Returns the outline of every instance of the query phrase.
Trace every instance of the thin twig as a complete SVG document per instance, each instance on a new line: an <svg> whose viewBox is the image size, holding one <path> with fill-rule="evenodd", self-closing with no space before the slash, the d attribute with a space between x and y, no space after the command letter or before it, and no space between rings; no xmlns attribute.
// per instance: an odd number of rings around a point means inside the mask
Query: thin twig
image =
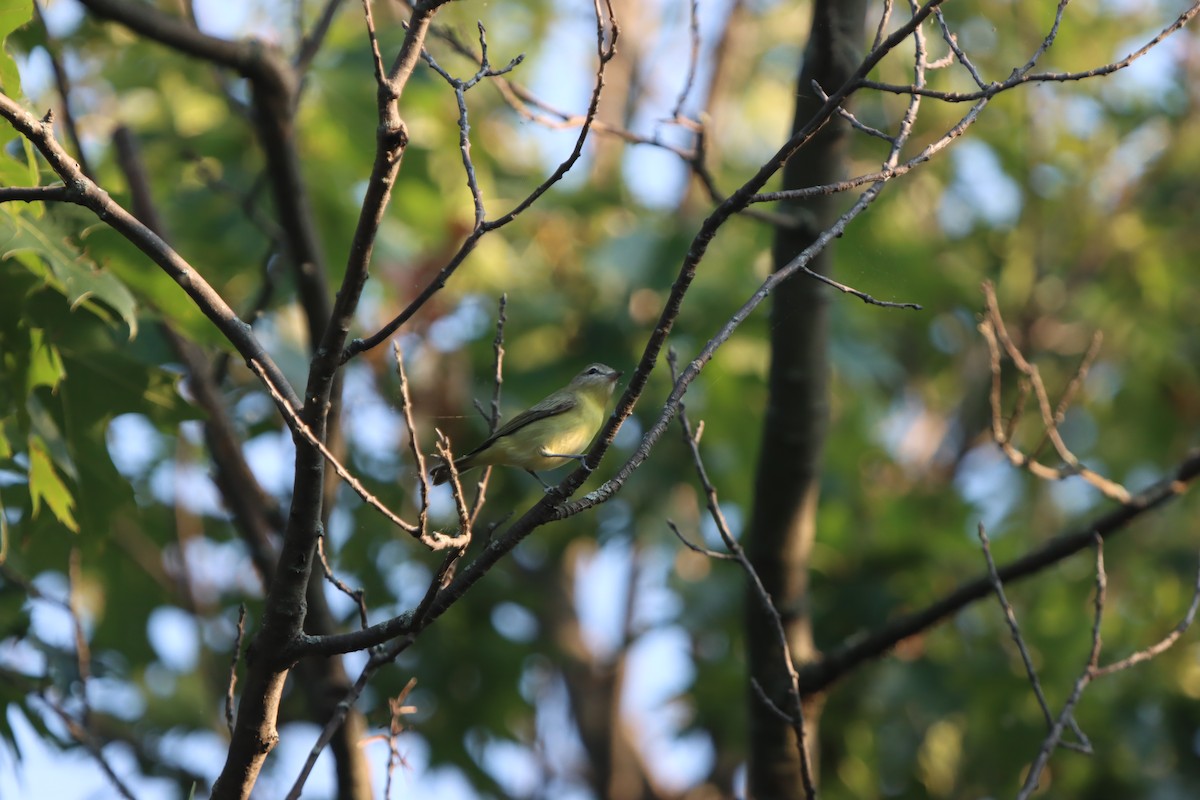
<svg viewBox="0 0 1200 800"><path fill-rule="evenodd" d="M877 50L883 42L884 36L887 30L893 8L893 0L884 0L883 7L873 40L871 50Z"/></svg>
<svg viewBox="0 0 1200 800"><path fill-rule="evenodd" d="M235 724L234 708L235 702L235 690L237 682L237 666L241 653L241 649L245 631L246 606L244 602L239 605L239 613L237 625L237 632L231 653L230 666L225 698L225 716L229 732L233 735Z"/></svg>
<svg viewBox="0 0 1200 800"><path fill-rule="evenodd" d="M683 107L693 88L694 82L696 77L701 45L700 38L699 13L699 0L689 0L689 41L690 45L688 63L683 84L671 113L671 118L676 120L683 117Z"/></svg>
<svg viewBox="0 0 1200 800"><path fill-rule="evenodd" d="M493 341L493 389L490 404L490 411L485 414L481 407L480 412L488 422L489 434L494 433L499 427L501 419L501 399L503 382L504 338L504 329L507 319L506 315L507 293L502 293L498 302L496 332ZM471 506L470 523L474 528L485 502L487 490L492 472L492 466L485 466L477 483L475 496Z"/></svg>
<svg viewBox="0 0 1200 800"><path fill-rule="evenodd" d="M843 106L839 105L837 109L838 115L854 128L865 134L894 144L894 137L862 122L852 113ZM816 80L811 82L811 87L818 98L823 102L829 98L827 94Z"/></svg>
<svg viewBox="0 0 1200 800"><path fill-rule="evenodd" d="M694 543L687 538L680 530L673 520L667 518L666 523L672 532L683 545L692 551L710 558L721 560L732 560L736 561L737 557L731 553L713 550Z"/></svg>
<svg viewBox="0 0 1200 800"><path fill-rule="evenodd" d="M1035 760L1030 767L1020 791L1017 796L1018 800L1025 800L1037 790L1041 775L1053 752L1059 745L1064 728L1087 686L1095 676L1101 649L1100 629L1105 605L1107 582L1103 554L1103 538L1096 533L1094 540L1096 551L1096 584L1091 644L1088 661L1050 731L1044 740Z"/></svg>
<svg viewBox="0 0 1200 800"><path fill-rule="evenodd" d="M600 0L593 0L597 29L596 42L598 65L587 114L571 152L548 177L506 213L491 220L478 220L472 231L464 240L455 254L403 311L374 334L364 339L354 339L341 354L342 363L386 341L436 293L440 290L473 250L481 237L510 223L531 206L568 173L582 155L584 144L590 132L598 110L607 65L615 55L615 45L620 31L610 6L608 10L609 25L606 29Z"/></svg>
<svg viewBox="0 0 1200 800"><path fill-rule="evenodd" d="M985 88L970 92L956 92L933 90L913 85L905 86L863 79L859 83L859 87L897 94L916 94L950 103L973 102L992 97L1022 84L1078 81L1112 74L1128 67L1168 37L1183 28L1200 12L1200 3L1195 3L1182 12L1176 19L1143 45L1123 58L1105 65L1081 71L1052 73L1048 72L1034 73L1030 70L1031 63L1015 70L1006 81L989 83ZM1060 0L1052 30L1056 34L1066 4L1065 0ZM1030 61L1034 63L1053 41L1053 36L1048 36Z"/></svg>
<svg viewBox="0 0 1200 800"><path fill-rule="evenodd" d="M364 630L368 625L368 614L365 602L365 592L362 588L352 589L335 575L328 561L325 549L326 536L322 534L317 541L317 552L323 571L324 577L338 590L355 602L360 616L360 625Z"/></svg>
<svg viewBox="0 0 1200 800"><path fill-rule="evenodd" d="M307 72L325 39L342 0L326 0L325 5L311 31L301 39L297 52L293 60L293 65L297 73L302 75Z"/></svg>
<svg viewBox="0 0 1200 800"><path fill-rule="evenodd" d="M419 526L403 520L367 490L355 476L349 472L316 436L295 410L276 390L266 374L256 362L250 361L249 366L263 380L276 403L283 411L291 428L324 456L338 474L364 501L382 514L396 526L411 534L429 549L436 550L459 546L462 540L458 537L448 537L440 533L423 533Z"/></svg>
<svg viewBox="0 0 1200 800"><path fill-rule="evenodd" d="M972 78L980 89L986 88L987 84L978 70L959 45L956 36L949 28L941 9L936 9L935 16L943 37L955 59L957 59L970 74Z"/></svg>
<svg viewBox="0 0 1200 800"><path fill-rule="evenodd" d="M744 571L773 629L784 668L788 677L788 708L785 712L774 704L761 687L757 687L769 706L786 721L795 734L802 782L807 799L814 800L817 795L809 751L803 705L798 686L799 676L792 657L789 639L780 613L752 563L731 531L719 503L716 490L709 477L699 449L698 438L693 432L684 404L679 402L678 418L682 435L689 450L693 466L705 495L707 509L725 546ZM670 348L667 357L672 379L678 380L676 351Z"/></svg>
<svg viewBox="0 0 1200 800"><path fill-rule="evenodd" d="M978 534L994 591L1004 613L1013 640L1017 646L1022 659L1027 676L1043 714L1048 727L1053 728L1054 718L1047 702L1030 654L1024 641L1012 606L1007 598L990 549L990 543L984 526L981 521L978 526ZM1068 721L1079 742L1063 742L1064 745L1088 754L1092 752L1090 742L1079 727L1072 716Z"/></svg>
<svg viewBox="0 0 1200 800"><path fill-rule="evenodd" d="M64 66L57 40L51 35L42 12L40 0L35 0L33 7L35 17L45 33L45 51L49 57L55 81L61 100L61 115L64 129L73 146L81 171L89 178L93 178L94 174L82 145L79 128L70 103L71 87L70 78Z"/></svg>
<svg viewBox="0 0 1200 800"><path fill-rule="evenodd" d="M388 700L390 712L389 732L387 738L389 749L384 796L385 800L390 800L393 775L396 766L403 765L404 760L398 746L398 736L405 729L402 720L402 715L416 713L417 707L406 704L407 698L415 686L417 679L412 676L397 696Z"/></svg>
<svg viewBox="0 0 1200 800"><path fill-rule="evenodd" d="M1098 667L1093 670L1094 677L1098 677L1124 670L1151 659L1173 646L1192 624L1200 606L1200 569L1198 569L1191 602L1185 615L1172 631L1158 642L1123 659L1103 667Z"/></svg>
<svg viewBox="0 0 1200 800"><path fill-rule="evenodd" d="M403 415L408 433L409 448L417 470L419 495L417 532L419 537L427 536L429 482L423 453L419 443L402 350L399 341L392 343L399 384L401 410Z"/></svg>
<svg viewBox="0 0 1200 800"><path fill-rule="evenodd" d="M136 800L135 796L130 789L117 775L115 771L103 753L102 744L97 740L96 736L56 702L49 697L46 692L38 692L38 696L66 727L70 736L87 750L120 795L128 800Z"/></svg>
<svg viewBox="0 0 1200 800"><path fill-rule="evenodd" d="M455 462L449 439L439 430L435 429L437 440L436 447L439 455L444 461L447 467L448 477L448 482L451 487L456 509L458 513L460 529L456 541L456 546L464 549L469 546L472 534L471 525L472 513L467 504Z"/></svg>
<svg viewBox="0 0 1200 800"><path fill-rule="evenodd" d="M1091 368L1099 354L1103 339L1102 331L1096 330L1093 335L1090 345L1081 359L1080 363L1065 388L1054 413L1053 420L1056 428L1061 425L1077 391L1081 388ZM1030 457L1035 459L1039 457L1042 450L1050 440L1049 431L1044 431L1040 442L1031 450ZM1018 417L1014 413L1014 420Z"/></svg>
<svg viewBox="0 0 1200 800"><path fill-rule="evenodd" d="M983 286L986 303L986 315L978 327L989 348L992 377L991 401L993 437L1011 463L1042 479L1059 481L1077 474L1108 497L1122 503L1129 502L1130 494L1122 485L1084 466L1066 445L1059 431L1059 424L1065 411L1066 403L1070 400L1095 356L1098 340L1094 338L1092 346L1082 361L1057 408L1053 407L1038 367L1028 361L1013 341L1006 328L992 284L986 281ZM1063 468L1050 467L1036 460L1036 453L1026 455L1011 442L1017 418L1014 413L1007 428L1003 424L1000 404L1002 380L1001 363L1002 352L1008 356L1032 389L1040 411L1045 434L1067 466Z"/></svg>
<svg viewBox="0 0 1200 800"><path fill-rule="evenodd" d="M483 225L486 219L485 207L474 164L471 157L470 130L466 100L466 93L485 78L498 76L510 72L524 60L524 54L518 54L504 68L493 69L488 59L488 50L485 29L481 21L478 26L481 51L480 66L476 73L470 78L466 80L455 78L442 68L427 49L421 50L421 56L454 90L459 112L458 121L460 155L474 207L474 224L476 229Z"/></svg>

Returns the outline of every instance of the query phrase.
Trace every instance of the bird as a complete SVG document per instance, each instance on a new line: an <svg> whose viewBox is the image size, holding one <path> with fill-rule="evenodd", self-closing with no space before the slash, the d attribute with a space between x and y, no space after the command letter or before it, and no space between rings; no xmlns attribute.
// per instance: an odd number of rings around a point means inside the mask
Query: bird
<svg viewBox="0 0 1200 800"><path fill-rule="evenodd" d="M484 465L500 465L521 467L549 488L536 472L561 466L571 460L582 460L588 445L595 436L604 420L607 405L622 372L600 363L589 364L566 385L506 422L477 447L454 461L455 470L460 473ZM431 470L430 477L434 486L449 481L449 465L441 464Z"/></svg>

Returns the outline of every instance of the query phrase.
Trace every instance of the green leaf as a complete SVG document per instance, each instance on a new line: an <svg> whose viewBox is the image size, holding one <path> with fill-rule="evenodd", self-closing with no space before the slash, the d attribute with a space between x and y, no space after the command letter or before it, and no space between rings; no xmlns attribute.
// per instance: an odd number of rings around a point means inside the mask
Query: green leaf
<svg viewBox="0 0 1200 800"><path fill-rule="evenodd" d="M181 334L204 346L232 351L232 346L220 331L198 308L195 303L169 275L148 260L147 256L108 226L92 226L85 234L89 252L104 265L106 269L119 279L147 306L152 308L170 322Z"/></svg>
<svg viewBox="0 0 1200 800"><path fill-rule="evenodd" d="M10 97L17 98L21 96L20 78L15 61L4 46L5 41L10 34L31 20L33 12L33 0L5 0L0 6L0 88Z"/></svg>
<svg viewBox="0 0 1200 800"><path fill-rule="evenodd" d="M129 326L131 340L137 333L137 302L130 290L113 273L101 269L64 234L58 230L53 220L44 218L35 225L23 215L0 215L0 245L3 249L0 258L15 257L32 272L44 274L27 255L34 254L44 260L54 278L47 281L65 295L73 308L83 305L102 316L108 316L106 309L113 311Z"/></svg>
<svg viewBox="0 0 1200 800"><path fill-rule="evenodd" d="M22 186L38 184L38 177L35 166L30 183L31 172L28 160L17 157L9 142L0 148L0 186ZM15 206L9 206L9 214L15 213ZM20 141L27 142L22 136ZM24 147L20 152L25 153Z"/></svg>
<svg viewBox="0 0 1200 800"><path fill-rule="evenodd" d="M30 186L40 185L37 158L33 144L28 138L21 137L22 148L25 154L26 164L26 168ZM43 216L45 207L43 202L30 204L31 208L35 210L35 216L39 218Z"/></svg>
<svg viewBox="0 0 1200 800"><path fill-rule="evenodd" d="M39 437L31 436L29 442L29 459L30 463L28 475L33 517L37 517L43 500L60 523L75 533L79 533L79 527L74 515L75 501L64 481L59 476L43 443Z"/></svg>
<svg viewBox="0 0 1200 800"><path fill-rule="evenodd" d="M61 356L57 348L45 340L45 334L43 330L35 328L30 330L30 343L29 362L25 389L28 394L37 386L46 386L52 390L56 389L65 374Z"/></svg>

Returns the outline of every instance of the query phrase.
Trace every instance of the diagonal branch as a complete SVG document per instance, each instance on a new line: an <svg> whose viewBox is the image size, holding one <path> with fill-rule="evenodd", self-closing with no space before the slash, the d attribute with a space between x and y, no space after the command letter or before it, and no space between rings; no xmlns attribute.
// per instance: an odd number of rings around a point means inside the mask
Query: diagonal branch
<svg viewBox="0 0 1200 800"><path fill-rule="evenodd" d="M54 137L51 125L36 118L8 96L0 94L0 116L6 119L41 152L53 170L64 183L62 200L87 208L148 256L184 290L195 304L247 361L257 361L285 398L294 403L300 403L290 384L250 329L198 271L149 228L112 199L107 193L83 174L79 166L66 152Z"/></svg>
<svg viewBox="0 0 1200 800"><path fill-rule="evenodd" d="M879 183L866 190L855 205L785 268L774 273L685 368L652 427L645 434L641 444L614 478L575 502L559 502L570 496L594 469L642 393L707 248L721 226L750 203L756 192L836 113L836 108L851 92L856 81L869 72L884 55L911 34L942 0L933 0L866 58L846 83L831 94L814 118L791 138L742 187L710 214L693 240L654 332L645 346L640 364L582 467L569 474L557 488L540 499L498 537L493 538L445 590L439 593L422 616L408 612L361 631L335 635L301 637L284 651L287 659L310 654L333 655L373 646L402 635L412 637L447 610L524 538L541 525L575 515L612 497L649 454L675 414L684 393L706 363L754 309L787 277L804 267L813 256L844 231L847 224L869 206L883 186ZM974 120L983 104L973 109L964 125Z"/></svg>
<svg viewBox="0 0 1200 800"><path fill-rule="evenodd" d="M976 102L1023 84L1077 81L1112 74L1128 67L1167 38L1187 25L1200 11L1200 2L1192 4L1155 36L1140 47L1123 58L1098 67L1074 72L1032 72L1033 63L1049 46L1058 27L1066 3L1060 0L1052 33L1031 60L1023 67L1015 69L1009 78L1001 82L994 82L976 91L968 92L954 92L934 90L920 86L892 84L863 79L860 83L862 87L895 94L916 94L948 102Z"/></svg>
<svg viewBox="0 0 1200 800"><path fill-rule="evenodd" d="M788 677L787 710L780 708L772 701L756 679L752 678L752 684L767 706L792 728L796 738L801 779L807 798L814 799L817 795L809 753L810 749L802 699L798 687L799 678L792 653L792 648L782 616L774 600L744 549L733 535L718 501L717 491L709 478L699 447L699 436L694 433L682 402L679 407L678 417L682 436L689 451L693 466L705 495L707 509L725 546L744 571L753 592L769 621L783 665ZM673 349L667 353L672 378L676 379L676 356Z"/></svg>
<svg viewBox="0 0 1200 800"><path fill-rule="evenodd" d="M990 575L982 575L964 583L943 598L918 611L897 618L868 634L827 653L822 659L802 669L800 687L805 696L823 691L864 663L886 654L901 642L942 622L993 591ZM1128 529L1137 519L1184 494L1200 475L1200 450L1196 450L1177 466L1169 477L1132 496L1128 502L1072 532L1062 534L1041 547L997 569L995 574L1006 584L1036 574L1092 545L1096 536L1107 539Z"/></svg>
<svg viewBox="0 0 1200 800"><path fill-rule="evenodd" d="M579 159L595 118L604 84L605 67L614 56L619 29L610 7L609 12L610 25L607 38L599 0L594 0L597 29L596 44L599 62L587 115L571 152L559 165L554 172L505 214L489 221L480 216L481 207L476 187L472 186L473 196L476 202L476 225L450 260L402 312L374 334L364 339L354 339L341 355L341 363L377 346L389 338L440 290L473 250L483 236L508 224L527 209L567 174ZM465 161L469 163L469 150L465 146L462 150ZM473 176L473 171L468 164L468 176ZM460 125L465 124L465 115L460 118Z"/></svg>

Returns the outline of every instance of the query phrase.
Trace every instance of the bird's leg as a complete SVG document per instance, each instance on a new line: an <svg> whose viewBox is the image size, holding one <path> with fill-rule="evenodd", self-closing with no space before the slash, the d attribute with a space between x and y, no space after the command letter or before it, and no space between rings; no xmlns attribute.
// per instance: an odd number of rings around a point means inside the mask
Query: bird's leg
<svg viewBox="0 0 1200 800"><path fill-rule="evenodd" d="M543 487L546 492L549 493L553 491L555 487L552 486L544 481L537 472L529 469L524 470L536 479Z"/></svg>
<svg viewBox="0 0 1200 800"><path fill-rule="evenodd" d="M576 460L589 472L593 471L588 466L586 462L587 454L573 454L551 453L542 448L539 452L542 456L549 458L560 458Z"/></svg>

